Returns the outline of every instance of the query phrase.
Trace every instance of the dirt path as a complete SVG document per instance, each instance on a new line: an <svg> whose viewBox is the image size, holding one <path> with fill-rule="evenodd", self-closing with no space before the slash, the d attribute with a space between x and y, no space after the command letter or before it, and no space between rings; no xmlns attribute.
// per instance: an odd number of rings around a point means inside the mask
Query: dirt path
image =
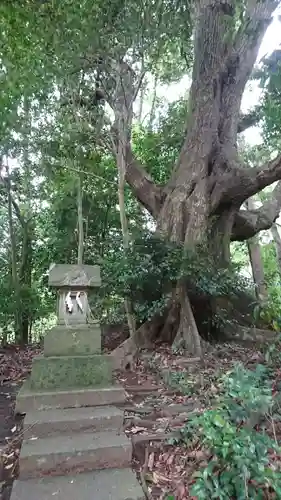
<svg viewBox="0 0 281 500"><path fill-rule="evenodd" d="M20 438L22 419L14 414L14 408L16 396L21 384L22 383L7 383L0 387L0 447L2 458L3 456L0 466L0 482L1 486L0 495L1 500L9 500L11 494L13 482L18 473L18 461Z"/></svg>

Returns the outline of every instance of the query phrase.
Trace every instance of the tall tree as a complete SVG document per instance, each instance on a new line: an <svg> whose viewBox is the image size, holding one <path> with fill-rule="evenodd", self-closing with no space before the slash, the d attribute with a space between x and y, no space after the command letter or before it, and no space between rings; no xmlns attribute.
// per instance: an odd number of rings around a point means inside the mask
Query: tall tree
<svg viewBox="0 0 281 500"><path fill-rule="evenodd" d="M278 2L268 0L261 2L257 1L238 4L230 0L224 1L198 1L195 24L194 61L189 108L189 120L181 151L170 178L164 188L156 185L135 159L130 144L127 145L127 180L141 203L146 207L156 220L158 231L170 239L186 246L193 246L203 242L223 266L229 259L230 240L243 240L270 226L278 215L280 205L274 210L278 188L274 191L272 200L257 210L240 210L242 203L255 194L281 177L281 156L279 155L273 160L249 170L238 155L237 146L237 136L239 125L241 100L245 87L253 68L261 42ZM186 289L181 286L173 298L185 313L180 314L179 333L186 337L189 346L198 346L198 334L195 324L191 328L190 311Z"/></svg>
<svg viewBox="0 0 281 500"><path fill-rule="evenodd" d="M204 245L218 266L227 266L230 254L230 241L235 240L244 241L263 229L270 228L280 210L280 184L274 189L271 200L266 201L260 209L242 210L241 206L247 199L281 178L281 155L262 165L248 169L238 154L237 133L253 122L240 115L240 105L245 86L252 72L262 39L279 2L275 0L198 0L193 7L194 36L192 81L188 104L186 126L182 133L182 146L170 177L164 186L156 184L134 154L130 133L125 137L126 143L121 146L125 154L125 178L139 202L153 216L159 234L183 247L183 256L187 249ZM15 48L6 55L7 65L17 57L17 68L24 67L25 82L28 74L27 63L31 63L30 46L35 47L41 70L43 58L45 71L44 88L49 85L49 92L60 79L65 83L65 75L75 75L83 70L92 84L87 87L93 104L97 102L97 80L101 81L105 98L113 110L117 123L120 118L120 106L126 111L126 97L136 94L138 87L138 62L145 60L145 69L150 70L157 61L172 60L175 53L182 67L189 61L191 14L186 2L180 1L175 8L174 2L131 2L129 6L116 2L113 7L98 2L93 9L92 2L86 1L76 9L73 2L62 7L46 1L36 13L32 2L23 8L24 19L19 16L23 5L14 12L4 10L5 18L16 17L16 22L29 37L24 43L25 57ZM178 331L177 337L182 337L190 350L196 353L201 353L200 341L183 276L176 284L169 307L160 320L158 315L150 324L149 332L154 329ZM35 95L42 82L42 72L38 72L36 84L28 90ZM115 70L125 65L130 73L134 67L135 78L131 78ZM7 104L14 110L14 101L7 89ZM47 37L41 40L42 26L47 23ZM117 141L120 130L113 126L112 133ZM54 48L55 55L48 56L50 46ZM5 41L9 31L6 24ZM31 17L36 25L32 30ZM121 78L123 85L117 84Z"/></svg>

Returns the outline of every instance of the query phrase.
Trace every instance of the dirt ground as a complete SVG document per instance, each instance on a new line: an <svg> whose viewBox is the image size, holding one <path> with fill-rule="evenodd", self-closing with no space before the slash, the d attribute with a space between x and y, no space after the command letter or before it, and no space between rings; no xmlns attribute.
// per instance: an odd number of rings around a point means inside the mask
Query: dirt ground
<svg viewBox="0 0 281 500"><path fill-rule="evenodd" d="M117 372L116 377L126 390L126 402L124 406L124 430L133 443L133 467L136 471L147 498L154 500L165 500L167 494L173 494L176 499L192 499L188 494L190 479L194 471L205 459L200 448L191 449L180 447L175 439L181 429L194 413L202 412L209 404L217 389L216 384L219 376L233 367L238 361L248 368L253 368L256 364L265 362L264 355L258 349L234 344L220 344L213 347L205 357L203 362L174 354L169 346L159 346L152 351L142 353L133 371ZM14 405L17 392L31 370L32 358L43 350L38 345L22 349L15 346L0 350L0 446L2 458L0 465L0 480L1 488L0 499L9 500L13 482L18 474L18 464L22 435L22 416L14 416ZM102 344L105 353L118 346L129 334L120 326L103 327ZM162 374L163 370L172 371L176 378L184 375L185 384L180 390L171 386L171 381L167 384Z"/></svg>

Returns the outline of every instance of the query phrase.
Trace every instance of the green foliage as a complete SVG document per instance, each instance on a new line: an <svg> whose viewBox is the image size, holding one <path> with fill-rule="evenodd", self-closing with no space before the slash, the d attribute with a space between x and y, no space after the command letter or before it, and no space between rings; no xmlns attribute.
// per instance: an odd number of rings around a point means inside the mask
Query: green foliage
<svg viewBox="0 0 281 500"><path fill-rule="evenodd" d="M270 467L269 452L274 451L280 453L279 446L266 434L254 429L256 415L264 415L270 412L273 404L270 383L265 366L258 365L254 373L238 365L233 371L224 376L222 381L223 393L217 400L213 409L206 411L187 425L183 432L183 439L190 445L190 439L199 438L203 448L209 453L210 459L207 466L194 474L195 482L190 493L200 500L207 500L211 498L222 500L232 498L243 499L247 498L258 499L264 498L264 491L270 489L276 492L278 499L281 494L281 474Z"/></svg>
<svg viewBox="0 0 281 500"><path fill-rule="evenodd" d="M88 0L78 3L73 0L45 2L3 0L0 7L1 47L0 145L2 154L6 153L18 161L11 174L12 196L19 210L12 213L16 236L16 265L19 276L22 265L24 234L23 227L32 219L34 228L29 247L30 266L28 280L21 284L21 307L28 315L31 323L39 324L44 316L50 315L54 310L54 296L47 291L46 272L51 262L76 262L77 242L76 180L78 171L83 173L83 212L85 236L85 262L102 264L103 284L98 300L100 316L105 313L107 321L123 321L123 297L128 296L133 299L137 318L141 321L152 316L156 310L162 310L171 291L171 285L182 275L186 278L187 286L201 295L216 296L229 296L248 287L248 281L238 277L235 268L220 270L204 248L194 254L189 253L183 257L183 249L153 237L147 226L148 218L127 187L124 194L132 244L128 252L123 254L117 198L117 178L114 157L104 147L108 142L108 117L104 112L93 107L76 105L74 97L83 97L89 105L97 78L97 59L102 61L102 85L112 90L114 77L108 68L110 61L126 57L139 76L139 69L155 74L159 82L169 82L177 80L190 69L192 58L192 1L133 1L125 3L121 0L92 2ZM138 157L146 163L153 178L161 185L168 179L181 147L188 118L188 99L183 99L159 110L156 127L151 132L136 126L133 132L133 145ZM4 330L12 330L14 308L11 281L10 243L7 231L1 229L0 255L2 260L0 323ZM244 4L242 0L235 5L235 17L228 16L228 36L233 34L239 23L243 22ZM7 199L1 188L1 226L8 228Z"/></svg>
<svg viewBox="0 0 281 500"><path fill-rule="evenodd" d="M142 127L137 127L133 132L133 143L134 149L138 157L146 167L149 172L157 183L164 185L167 181L180 151L182 144L185 130L187 126L187 113L188 103L186 99L180 99L180 100L170 104L162 110L160 110L160 115L158 118L157 126L152 132Z"/></svg>
<svg viewBox="0 0 281 500"><path fill-rule="evenodd" d="M174 371L170 370L164 375L165 381L165 383L172 389L176 391L180 391L181 394L188 395L192 395L195 391L194 383L194 379L190 377L186 378L186 373L179 371Z"/></svg>
<svg viewBox="0 0 281 500"><path fill-rule="evenodd" d="M173 286L181 276L185 278L188 289L202 296L222 296L231 297L241 290L245 291L249 286L248 280L238 276L234 268L223 269L219 267L206 248L198 248L194 251L183 252L183 247L157 237L153 234L145 234L136 238L125 254L118 240L104 259L102 267L104 276L101 294L104 298L110 294L121 297L128 296L133 300L136 316L142 321L153 316L155 312L163 310Z"/></svg>
<svg viewBox="0 0 281 500"><path fill-rule="evenodd" d="M279 48L269 56L263 59L263 65L261 71L261 86L264 90L263 109L263 130L265 138L270 147L276 147L280 142L280 132L281 110L281 67L280 62L281 60Z"/></svg>

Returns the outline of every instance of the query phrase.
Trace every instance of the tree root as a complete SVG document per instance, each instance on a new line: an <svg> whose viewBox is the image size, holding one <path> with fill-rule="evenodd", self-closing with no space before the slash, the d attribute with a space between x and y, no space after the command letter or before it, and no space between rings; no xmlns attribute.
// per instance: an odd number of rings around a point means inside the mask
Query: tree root
<svg viewBox="0 0 281 500"><path fill-rule="evenodd" d="M177 347L182 347L192 355L198 357L202 357L202 341L198 331L188 295L184 285L178 285L175 289L170 300L162 314L156 314L152 319L145 322L130 338L125 341L110 354L115 369L121 369L132 368L134 365L134 360L140 349L152 349L155 342L168 342Z"/></svg>
<svg viewBox="0 0 281 500"><path fill-rule="evenodd" d="M199 334L194 316L186 289L185 285L179 285L178 290L178 295L180 299L181 306L180 313L180 321L177 333L173 343L174 347L183 347L183 349L188 351L191 354L197 357L201 357L202 353L201 338Z"/></svg>
<svg viewBox="0 0 281 500"><path fill-rule="evenodd" d="M153 341L159 330L163 325L164 319L162 315L158 314L151 319L145 322L131 337L126 340L111 353L110 356L113 361L113 365L114 369L126 369L134 367L134 360L137 354L140 349L153 349Z"/></svg>

